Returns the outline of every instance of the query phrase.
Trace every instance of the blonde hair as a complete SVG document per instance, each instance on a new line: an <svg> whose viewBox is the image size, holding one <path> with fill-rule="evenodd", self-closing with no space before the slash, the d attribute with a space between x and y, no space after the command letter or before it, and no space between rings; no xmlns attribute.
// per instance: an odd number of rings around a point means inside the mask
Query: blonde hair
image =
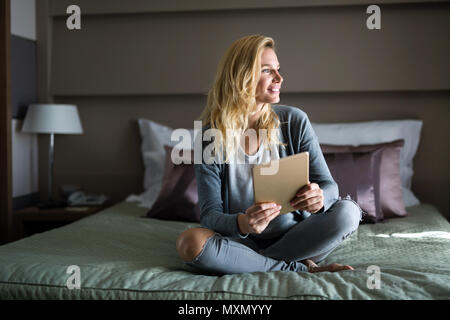
<svg viewBox="0 0 450 320"><path fill-rule="evenodd" d="M237 40L229 47L219 63L214 82L208 93L206 106L200 116L204 126L209 124L211 128L220 130L223 141L214 141L216 154L219 150L224 150L227 162L237 150L242 133L248 129L248 117L255 111L256 105L255 93L258 81L261 75L261 56L264 49L269 48L275 49L275 43L272 38L261 35L250 35ZM256 125L256 129L266 129L267 134L263 139L265 148L269 148L269 144L282 145L278 135L279 120L270 103L266 103L262 108L260 116ZM232 136L227 135L227 129L232 129Z"/></svg>

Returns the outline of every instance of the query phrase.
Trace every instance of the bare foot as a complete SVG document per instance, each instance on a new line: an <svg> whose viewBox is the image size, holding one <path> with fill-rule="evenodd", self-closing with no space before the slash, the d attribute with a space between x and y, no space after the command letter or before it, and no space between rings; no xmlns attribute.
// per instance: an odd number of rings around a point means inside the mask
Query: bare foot
<svg viewBox="0 0 450 320"><path fill-rule="evenodd" d="M300 261L304 264L305 264L308 269L309 272L312 268L315 268L319 266L313 261L309 259L304 260Z"/></svg>
<svg viewBox="0 0 450 320"><path fill-rule="evenodd" d="M309 259L307 259L302 261L307 267L308 268L308 272L312 273L321 272L333 272L349 270L354 270L354 268L349 265L333 264L327 266L323 266L319 267L315 262Z"/></svg>

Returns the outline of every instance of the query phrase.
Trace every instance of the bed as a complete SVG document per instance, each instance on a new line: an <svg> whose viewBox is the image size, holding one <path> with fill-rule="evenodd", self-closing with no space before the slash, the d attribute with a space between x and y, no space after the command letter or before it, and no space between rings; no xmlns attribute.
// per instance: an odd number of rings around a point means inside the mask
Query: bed
<svg viewBox="0 0 450 320"><path fill-rule="evenodd" d="M175 247L175 241L178 234L187 228L199 226L195 223L162 220L145 217L147 209L130 202L120 202L110 208L66 226L35 235L0 247L0 299L238 299L448 299L450 295L450 227L448 222L433 206L426 204L409 207L407 217L389 219L377 224L364 224L320 264L343 263L352 265L356 270L334 273L262 272L219 276L205 276L184 264L177 254ZM69 289L68 284L72 274L69 267L74 265L79 267L80 289ZM376 265L379 269L379 290L375 284L376 269Z"/></svg>

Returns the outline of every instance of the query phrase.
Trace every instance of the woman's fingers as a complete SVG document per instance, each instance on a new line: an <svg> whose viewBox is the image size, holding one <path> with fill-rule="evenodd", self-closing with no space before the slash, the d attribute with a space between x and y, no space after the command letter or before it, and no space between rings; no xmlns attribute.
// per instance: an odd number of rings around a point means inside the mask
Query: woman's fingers
<svg viewBox="0 0 450 320"><path fill-rule="evenodd" d="M311 198L318 197L323 197L323 192L317 184L313 183L313 184L308 185L301 189L291 201L291 205L295 205L301 202Z"/></svg>
<svg viewBox="0 0 450 320"><path fill-rule="evenodd" d="M281 211L281 206L279 206L279 208L274 212L267 217L266 219L269 223L271 221L279 215Z"/></svg>
<svg viewBox="0 0 450 320"><path fill-rule="evenodd" d="M323 192L321 188L315 183L310 183L299 190L294 198L290 202L291 206L296 210L302 210L314 213L320 210L323 206Z"/></svg>
<svg viewBox="0 0 450 320"><path fill-rule="evenodd" d="M275 208L277 207L277 204L272 202L269 202L265 203L258 203L253 205L246 210L246 213L251 215L256 214L260 212L262 212L268 209Z"/></svg>
<svg viewBox="0 0 450 320"><path fill-rule="evenodd" d="M320 188L318 184L314 183L310 183L306 185L299 190L297 191L296 196L298 198L302 198L302 197L315 192L315 191L320 190Z"/></svg>
<svg viewBox="0 0 450 320"><path fill-rule="evenodd" d="M316 195L316 196L306 199L298 201L291 201L291 205L294 207L299 206L309 206L321 201L322 197L320 195Z"/></svg>
<svg viewBox="0 0 450 320"><path fill-rule="evenodd" d="M281 206L274 203L260 203L250 206L245 212L246 225L248 225L249 233L260 233L264 231L267 226L274 218L280 214ZM242 229L247 229L246 227Z"/></svg>
<svg viewBox="0 0 450 320"><path fill-rule="evenodd" d="M315 198L308 199L299 203L295 205L292 207L296 210L302 210L306 211L313 212L313 213L320 210L323 206L323 200L320 196Z"/></svg>
<svg viewBox="0 0 450 320"><path fill-rule="evenodd" d="M277 207L266 209L266 210L251 214L251 216L249 220L249 223L256 223L269 222L280 212L281 206L277 206Z"/></svg>

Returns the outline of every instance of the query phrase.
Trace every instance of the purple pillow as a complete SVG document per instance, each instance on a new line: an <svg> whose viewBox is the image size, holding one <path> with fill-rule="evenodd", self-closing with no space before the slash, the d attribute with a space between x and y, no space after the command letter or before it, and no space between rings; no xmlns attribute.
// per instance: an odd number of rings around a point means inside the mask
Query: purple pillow
<svg viewBox="0 0 450 320"><path fill-rule="evenodd" d="M193 164L186 164L182 163L177 165L172 162L171 154L174 147L164 146L166 152L165 169L161 191L156 201L152 207L147 213L147 217L155 218L165 220L170 220L196 222L200 222L200 211L198 203L198 197L197 186ZM184 156L186 152L191 152L190 159L194 159L193 150L179 150L175 149L174 153Z"/></svg>
<svg viewBox="0 0 450 320"><path fill-rule="evenodd" d="M322 150L332 175L338 184L339 188L340 196L344 196L348 194L356 201L367 214L364 219L364 222L377 222L387 218L407 215L403 199L400 174L400 151L404 144L404 140L397 140L392 142L369 145L351 146L325 145L321 145Z"/></svg>
<svg viewBox="0 0 450 320"><path fill-rule="evenodd" d="M352 199L358 203L362 210L366 212L363 222L376 222L383 219L381 208L379 204L379 189L380 181L379 176L382 150L378 150L363 153L340 150L337 153L335 148L331 152L326 145L322 147L325 159L332 175L339 187L339 195L343 197L350 195Z"/></svg>

